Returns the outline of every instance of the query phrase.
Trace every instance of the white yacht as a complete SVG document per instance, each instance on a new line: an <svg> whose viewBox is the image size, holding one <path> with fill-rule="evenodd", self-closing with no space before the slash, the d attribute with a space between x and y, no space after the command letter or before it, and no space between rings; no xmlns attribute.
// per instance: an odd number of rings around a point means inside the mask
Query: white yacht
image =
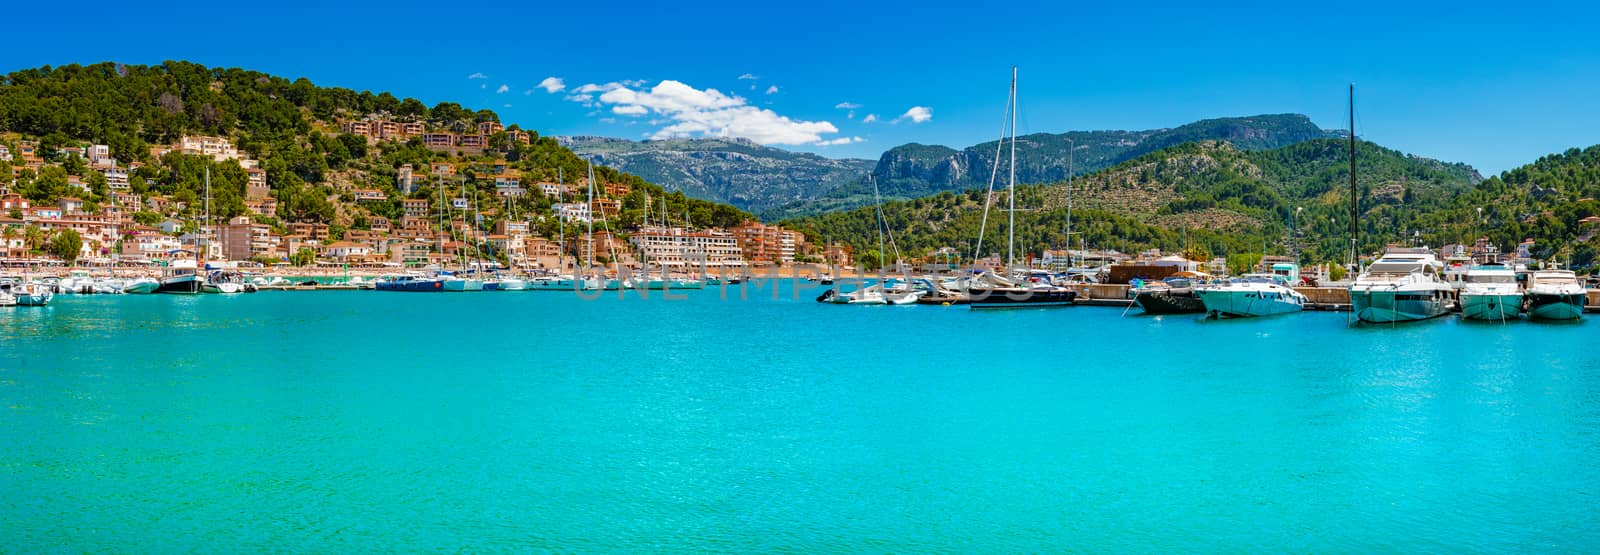
<svg viewBox="0 0 1600 555"><path fill-rule="evenodd" d="M1587 302L1585 290L1571 270L1541 270L1531 273L1526 294L1529 318L1548 320L1574 320L1579 318Z"/></svg>
<svg viewBox="0 0 1600 555"><path fill-rule="evenodd" d="M1391 248L1379 259L1366 268L1348 289L1356 316L1363 322L1376 323L1389 323L1430 319L1447 314L1450 308L1452 288L1440 276L1442 265L1434 254L1425 248Z"/></svg>
<svg viewBox="0 0 1600 555"><path fill-rule="evenodd" d="M1472 267L1464 272L1458 293L1463 317L1467 319L1498 321L1517 319L1522 315L1523 294L1516 280L1516 271L1501 264L1486 264Z"/></svg>
<svg viewBox="0 0 1600 555"><path fill-rule="evenodd" d="M1207 315L1216 318L1269 316L1303 311L1305 305L1309 299L1288 285L1298 279L1298 268L1291 264L1275 264L1273 273L1247 274L1225 283L1194 289L1195 294L1200 298Z"/></svg>

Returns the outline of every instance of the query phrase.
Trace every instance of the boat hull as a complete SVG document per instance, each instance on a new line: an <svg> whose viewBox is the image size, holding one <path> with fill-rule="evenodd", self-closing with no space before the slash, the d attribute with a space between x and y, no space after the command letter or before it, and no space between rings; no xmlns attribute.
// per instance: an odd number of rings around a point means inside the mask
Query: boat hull
<svg viewBox="0 0 1600 555"><path fill-rule="evenodd" d="M518 279L501 280L498 287L498 290L505 291L520 291L528 289L528 284L526 281Z"/></svg>
<svg viewBox="0 0 1600 555"><path fill-rule="evenodd" d="M1586 301L1586 296L1581 293L1551 294L1530 293L1527 295L1528 313L1530 318L1540 320L1576 320L1580 318Z"/></svg>
<svg viewBox="0 0 1600 555"><path fill-rule="evenodd" d="M485 288L482 280L462 279L448 279L443 281L443 290L447 292L462 292L481 291Z"/></svg>
<svg viewBox="0 0 1600 555"><path fill-rule="evenodd" d="M1146 314L1158 315L1173 314L1196 314L1205 312L1204 302L1192 291L1181 293L1175 293L1169 290L1159 291L1146 291L1136 294L1135 301Z"/></svg>
<svg viewBox="0 0 1600 555"><path fill-rule="evenodd" d="M14 289L11 294L14 299L15 306L45 306L54 298L54 293L44 286L25 286L19 289Z"/></svg>
<svg viewBox="0 0 1600 555"><path fill-rule="evenodd" d="M1207 314L1219 318L1263 317L1300 312L1304 309L1304 299L1293 294L1279 291L1233 290L1218 289L1197 292Z"/></svg>
<svg viewBox="0 0 1600 555"><path fill-rule="evenodd" d="M405 292L439 292L443 291L443 282L439 280L426 279L422 280L386 281L375 283L374 288L378 291Z"/></svg>
<svg viewBox="0 0 1600 555"><path fill-rule="evenodd" d="M1449 309L1448 298L1442 290L1414 291L1386 291L1352 290L1350 294L1354 310L1358 319L1363 322L1372 323L1394 323L1427 320L1447 314Z"/></svg>
<svg viewBox="0 0 1600 555"><path fill-rule="evenodd" d="M201 291L208 294L235 294L244 292L241 284L228 282L208 282L202 286Z"/></svg>
<svg viewBox="0 0 1600 555"><path fill-rule="evenodd" d="M138 280L130 283L123 288L124 293L135 294L151 294L155 293L161 284L158 280Z"/></svg>
<svg viewBox="0 0 1600 555"><path fill-rule="evenodd" d="M1508 293L1488 293L1484 294L1462 293L1460 299L1463 318L1474 320L1499 321L1517 319L1521 316L1523 298L1522 294Z"/></svg>
<svg viewBox="0 0 1600 555"><path fill-rule="evenodd" d="M161 280L156 290L157 293L174 294L197 294L201 293L204 282L199 276L190 275L172 277Z"/></svg>
<svg viewBox="0 0 1600 555"><path fill-rule="evenodd" d="M1069 306L1073 305L1077 296L1077 291L1064 289L999 288L991 289L972 289L965 292L969 299L968 306L974 309L993 309L1051 307Z"/></svg>
<svg viewBox="0 0 1600 555"><path fill-rule="evenodd" d="M554 279L535 279L529 282L526 287L527 290L542 291L576 291L580 289L580 284L578 280L570 278L556 278Z"/></svg>

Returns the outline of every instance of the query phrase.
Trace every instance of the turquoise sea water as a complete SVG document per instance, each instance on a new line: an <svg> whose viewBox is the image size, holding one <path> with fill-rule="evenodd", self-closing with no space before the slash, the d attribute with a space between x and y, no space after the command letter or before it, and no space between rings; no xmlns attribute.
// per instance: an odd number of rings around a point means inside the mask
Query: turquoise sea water
<svg viewBox="0 0 1600 555"><path fill-rule="evenodd" d="M680 301L584 301L569 293L388 294L373 292L271 292L234 296L63 297L44 309L0 310L0 551L237 552L731 551L736 552L1463 552L1573 552L1600 547L1600 323L1475 325L1448 319L1413 325L1348 329L1343 313L1312 313L1260 320L1198 322L1194 317L1124 317L1111 307L979 312L960 307L851 307L764 296L738 302L701 290Z"/></svg>

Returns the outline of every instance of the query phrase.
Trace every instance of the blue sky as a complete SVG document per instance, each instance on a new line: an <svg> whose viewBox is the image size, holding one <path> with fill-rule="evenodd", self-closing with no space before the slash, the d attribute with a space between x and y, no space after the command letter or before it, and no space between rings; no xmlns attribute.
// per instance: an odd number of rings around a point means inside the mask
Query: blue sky
<svg viewBox="0 0 1600 555"><path fill-rule="evenodd" d="M0 53L0 70L110 60L137 64L179 59L308 78L317 83L494 109L505 119L547 134L591 134L632 138L679 134L728 133L827 156L876 158L884 149L908 142L965 146L997 136L1011 64L1020 65L1021 133L1169 127L1209 117L1298 112L1331 129L1345 126L1345 86L1357 85L1358 131L1363 137L1406 152L1472 164L1487 174L1511 168L1552 152L1600 143L1600 7L1578 3L1522 8L1506 3L1158 3L1025 3L987 6L972 2L614 3L462 3L163 4L27 2L7 9L13 23ZM566 86L553 94L536 85L552 76Z"/></svg>

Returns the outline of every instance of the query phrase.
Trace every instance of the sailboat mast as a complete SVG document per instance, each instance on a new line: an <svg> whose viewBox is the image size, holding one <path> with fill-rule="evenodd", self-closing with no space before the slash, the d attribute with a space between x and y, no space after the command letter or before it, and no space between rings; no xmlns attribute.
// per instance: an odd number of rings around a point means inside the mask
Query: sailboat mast
<svg viewBox="0 0 1600 555"><path fill-rule="evenodd" d="M202 252L201 261L204 262L209 256L209 250L211 238L210 232L211 224L210 198L209 175L209 161L204 171L205 203L205 223L202 229L202 235L205 245ZM203 263L201 270L204 271Z"/></svg>
<svg viewBox="0 0 1600 555"><path fill-rule="evenodd" d="M875 180L869 173L869 180L872 181L874 190L874 197L877 210L878 251L880 261L879 270L884 272L885 263L883 246L884 230L886 223L884 219L882 203L879 197L879 191Z"/></svg>
<svg viewBox="0 0 1600 555"><path fill-rule="evenodd" d="M591 213L586 221L587 227L588 241L586 268L592 269L594 262L594 249L593 224L594 214ZM586 201L589 208L593 208L593 180L592 161L590 161L588 167L587 197Z"/></svg>
<svg viewBox="0 0 1600 555"><path fill-rule="evenodd" d="M1353 82L1349 87L1349 146L1351 209L1350 231L1351 235L1351 255L1350 262L1353 270L1357 270L1359 261L1358 246L1359 227L1358 223L1359 213L1359 198L1356 177L1356 134L1354 128L1354 87Z"/></svg>
<svg viewBox="0 0 1600 555"><path fill-rule="evenodd" d="M565 270L564 263L565 246L564 237L564 219L558 211L558 273ZM558 167L558 175L557 204L564 204L564 177L562 169Z"/></svg>
<svg viewBox="0 0 1600 555"><path fill-rule="evenodd" d="M1075 142L1069 140L1069 166L1067 192L1066 231L1067 264L1069 271L1073 265L1070 240L1072 232L1071 221L1072 223L1072 189L1074 177L1074 168Z"/></svg>
<svg viewBox="0 0 1600 555"><path fill-rule="evenodd" d="M1013 73L1011 83L1012 108L1011 113L1011 135L1010 162L1008 192L1008 215L1009 219L1008 226L1008 244L1007 267L1008 271L1014 264L1015 214L1015 181L1016 159L1016 124L1018 101L1016 95L1017 67L1013 65Z"/></svg>

